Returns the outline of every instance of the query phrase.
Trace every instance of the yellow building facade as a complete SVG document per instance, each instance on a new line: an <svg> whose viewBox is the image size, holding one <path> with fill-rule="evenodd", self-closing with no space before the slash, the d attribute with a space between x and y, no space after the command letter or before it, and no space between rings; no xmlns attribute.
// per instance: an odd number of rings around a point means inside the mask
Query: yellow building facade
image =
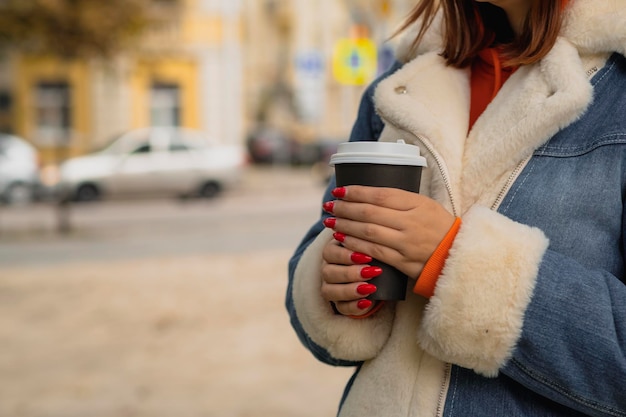
<svg viewBox="0 0 626 417"><path fill-rule="evenodd" d="M56 148L72 145L77 151L86 147L85 139L91 131L92 123L90 111L93 97L89 94L90 72L88 65L83 62L61 62L55 58L19 55L15 57L14 70L17 75L12 94L14 98L12 112L12 129L16 134L33 142L43 152L44 160L48 160L59 151ZM59 100L54 99L55 91Z"/></svg>
<svg viewBox="0 0 626 417"><path fill-rule="evenodd" d="M105 62L97 59L69 61L50 56L37 56L11 51L0 60L0 97L7 97L7 105L0 109L0 130L13 132L33 143L40 151L44 163L52 163L68 157L85 153L102 146L115 135L131 129L157 125L171 125L202 130L215 141L235 143L241 141L243 121L241 98L241 27L240 8L237 1L197 0L181 0L180 4L162 26L149 30L142 38L139 47ZM218 97L226 92L230 94L225 100Z"/></svg>

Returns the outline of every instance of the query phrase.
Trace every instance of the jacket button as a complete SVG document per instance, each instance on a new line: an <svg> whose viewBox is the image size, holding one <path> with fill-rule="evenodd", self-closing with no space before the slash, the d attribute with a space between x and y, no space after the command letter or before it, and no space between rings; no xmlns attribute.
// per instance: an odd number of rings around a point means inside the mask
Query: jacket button
<svg viewBox="0 0 626 417"><path fill-rule="evenodd" d="M407 90L406 86L400 86L394 89L397 94L407 94Z"/></svg>

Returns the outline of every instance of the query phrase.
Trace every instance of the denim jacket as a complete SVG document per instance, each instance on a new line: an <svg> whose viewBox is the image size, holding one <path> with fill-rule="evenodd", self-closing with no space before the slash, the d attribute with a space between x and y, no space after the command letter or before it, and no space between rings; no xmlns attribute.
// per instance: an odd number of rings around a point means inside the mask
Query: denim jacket
<svg viewBox="0 0 626 417"><path fill-rule="evenodd" d="M430 166L423 173L421 191L464 220L430 301L410 293L405 302L389 303L372 318L355 320L335 314L319 293L321 249L332 238L319 219L305 236L290 261L286 305L300 340L318 359L331 365L356 366L356 373L346 387L339 416L626 416L626 280L624 271L626 166L626 8L626 1L573 0L559 41L541 62L517 70L468 133L469 71L445 66L437 51L437 23L414 57L398 52L399 62L365 92L350 140L403 140L419 145ZM322 201L331 200L332 181Z"/></svg>

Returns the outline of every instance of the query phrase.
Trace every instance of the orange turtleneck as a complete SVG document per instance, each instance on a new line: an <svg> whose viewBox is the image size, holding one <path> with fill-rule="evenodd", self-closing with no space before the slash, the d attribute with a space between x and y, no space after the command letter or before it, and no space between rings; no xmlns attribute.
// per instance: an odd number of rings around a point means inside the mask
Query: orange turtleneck
<svg viewBox="0 0 626 417"><path fill-rule="evenodd" d="M470 118L469 128L471 129L477 119L483 112L496 95L500 89L516 68L508 67L503 67L497 48L488 48L481 51L474 61L471 68L471 95Z"/></svg>

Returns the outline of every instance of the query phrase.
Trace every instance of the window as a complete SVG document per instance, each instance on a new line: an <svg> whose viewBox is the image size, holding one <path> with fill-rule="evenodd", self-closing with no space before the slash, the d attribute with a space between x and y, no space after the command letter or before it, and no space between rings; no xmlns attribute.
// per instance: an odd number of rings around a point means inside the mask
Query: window
<svg viewBox="0 0 626 417"><path fill-rule="evenodd" d="M169 148L170 152L176 152L187 151L189 150L187 145L181 142L174 142L170 144Z"/></svg>
<svg viewBox="0 0 626 417"><path fill-rule="evenodd" d="M12 103L12 99L10 93L5 91L0 91L0 112L8 112L11 108Z"/></svg>
<svg viewBox="0 0 626 417"><path fill-rule="evenodd" d="M5 91L0 91L0 132L10 133L13 131L12 126L11 120L11 116L12 98L9 92Z"/></svg>
<svg viewBox="0 0 626 417"><path fill-rule="evenodd" d="M143 154L148 153L151 151L151 147L150 144L146 143L140 145L131 152L133 154Z"/></svg>
<svg viewBox="0 0 626 417"><path fill-rule="evenodd" d="M151 126L180 126L180 89L178 85L172 84L154 83L151 89L150 107L151 117Z"/></svg>
<svg viewBox="0 0 626 417"><path fill-rule="evenodd" d="M51 146L68 145L71 138L71 114L70 87L68 83L64 82L56 83L39 83L36 87L35 96L36 134L37 140L40 144Z"/></svg>

